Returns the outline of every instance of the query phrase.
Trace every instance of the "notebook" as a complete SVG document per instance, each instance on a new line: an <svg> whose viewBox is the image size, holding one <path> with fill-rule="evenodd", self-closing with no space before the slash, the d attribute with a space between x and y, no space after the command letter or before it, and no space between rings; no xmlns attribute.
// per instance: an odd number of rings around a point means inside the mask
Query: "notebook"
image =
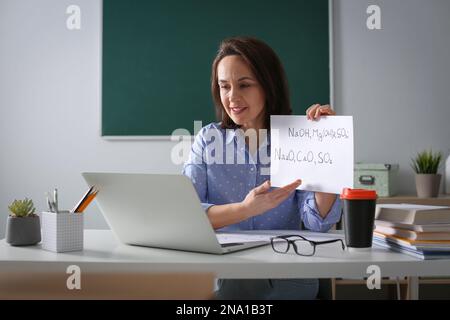
<svg viewBox="0 0 450 320"><path fill-rule="evenodd" d="M378 204L376 207L376 219L381 220L399 223L412 224L423 224L421 225L439 223L450 223L450 207L440 206L432 206L412 204Z"/></svg>

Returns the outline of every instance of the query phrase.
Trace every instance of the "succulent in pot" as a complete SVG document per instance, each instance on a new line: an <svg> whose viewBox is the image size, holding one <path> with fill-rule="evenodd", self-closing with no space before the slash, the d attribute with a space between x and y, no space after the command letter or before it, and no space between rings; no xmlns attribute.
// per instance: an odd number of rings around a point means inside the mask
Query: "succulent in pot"
<svg viewBox="0 0 450 320"><path fill-rule="evenodd" d="M417 194L419 198L437 197L439 192L440 182L441 178L441 174L437 174L442 158L442 154L439 152L433 153L431 149L430 151L425 151L418 153L416 157L412 161L411 165L416 173L415 177Z"/></svg>
<svg viewBox="0 0 450 320"><path fill-rule="evenodd" d="M32 200L27 198L23 200L14 200L8 207L10 213L7 220L6 235L6 242L14 246L34 245L40 242L41 240L40 220L39 216L35 214L35 208Z"/></svg>

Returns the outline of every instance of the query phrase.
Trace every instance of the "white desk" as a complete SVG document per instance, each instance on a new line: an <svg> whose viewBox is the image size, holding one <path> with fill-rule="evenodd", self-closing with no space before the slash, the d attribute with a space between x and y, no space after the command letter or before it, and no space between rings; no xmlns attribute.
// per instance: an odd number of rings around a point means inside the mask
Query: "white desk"
<svg viewBox="0 0 450 320"><path fill-rule="evenodd" d="M366 273L368 265L376 265L380 267L382 277L405 276L412 276L410 298L418 298L418 276L450 276L450 259L442 260L421 260L402 254L376 247L367 252L356 253L332 249L326 245L318 247L314 257L302 257L294 253L282 254L275 254L269 245L224 255L218 255L186 252L143 247L129 246L120 244L109 230L86 230L84 250L79 252L55 253L42 250L40 246L22 247L10 247L4 240L0 240L0 272L7 272L65 272L68 265L77 264L83 272L206 272L214 273L218 278L331 278L335 277L350 278L362 278L370 275Z"/></svg>

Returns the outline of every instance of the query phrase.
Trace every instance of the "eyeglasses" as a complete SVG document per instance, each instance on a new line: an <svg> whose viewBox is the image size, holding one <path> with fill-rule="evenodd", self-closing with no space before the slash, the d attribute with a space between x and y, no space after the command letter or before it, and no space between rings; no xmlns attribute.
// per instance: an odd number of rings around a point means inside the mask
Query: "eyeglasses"
<svg viewBox="0 0 450 320"><path fill-rule="evenodd" d="M321 241L313 241L299 235L284 235L271 238L271 242L272 248L275 252L280 253L287 253L292 245L296 254L303 256L311 256L315 254L317 244L318 245L327 244L336 242L340 242L343 250L345 249L345 245L341 239L336 239ZM288 239L293 238L295 239Z"/></svg>

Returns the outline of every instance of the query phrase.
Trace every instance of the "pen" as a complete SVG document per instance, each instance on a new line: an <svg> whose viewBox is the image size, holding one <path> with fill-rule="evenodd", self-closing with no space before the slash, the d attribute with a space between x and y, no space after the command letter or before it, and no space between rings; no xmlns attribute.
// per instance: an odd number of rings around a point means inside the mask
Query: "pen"
<svg viewBox="0 0 450 320"><path fill-rule="evenodd" d="M50 212L54 212L53 211L52 205L50 200L50 196L48 192L46 192L46 196L47 200L48 209Z"/></svg>
<svg viewBox="0 0 450 320"><path fill-rule="evenodd" d="M55 208L54 208L56 213L57 211L58 213L58 201L57 188L55 188L54 191L54 201L53 203Z"/></svg>

